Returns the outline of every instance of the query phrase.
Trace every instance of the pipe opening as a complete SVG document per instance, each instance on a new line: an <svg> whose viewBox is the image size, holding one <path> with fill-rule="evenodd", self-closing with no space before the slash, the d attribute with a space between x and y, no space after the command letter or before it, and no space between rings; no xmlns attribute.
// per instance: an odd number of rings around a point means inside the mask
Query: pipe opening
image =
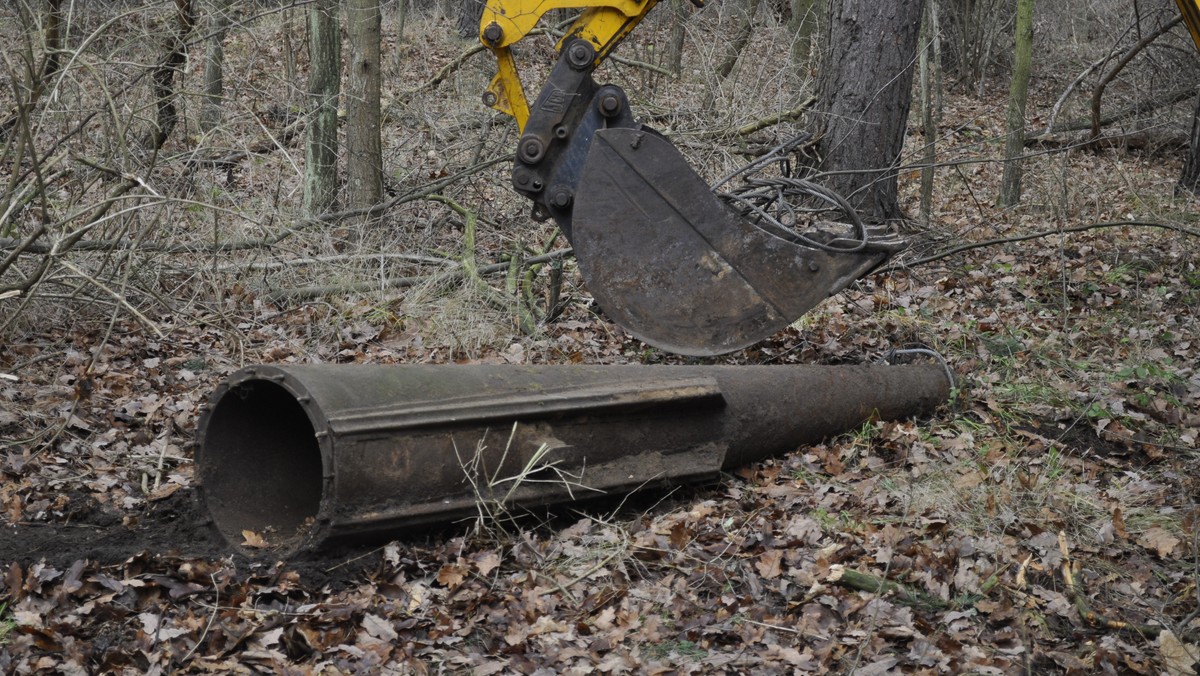
<svg viewBox="0 0 1200 676"><path fill-rule="evenodd" d="M251 380L233 387L220 398L211 414L201 452L204 459L201 476L208 510L217 528L233 544L244 542L243 531L249 530L265 538L271 545L284 544L302 534L301 529L317 517L322 497L322 458L313 423L294 395L282 386L269 381Z"/></svg>

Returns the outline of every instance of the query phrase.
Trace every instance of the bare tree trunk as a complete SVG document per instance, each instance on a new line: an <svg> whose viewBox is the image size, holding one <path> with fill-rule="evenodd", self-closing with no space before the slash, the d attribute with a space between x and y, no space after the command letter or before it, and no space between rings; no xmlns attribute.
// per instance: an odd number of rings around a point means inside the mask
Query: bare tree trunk
<svg viewBox="0 0 1200 676"><path fill-rule="evenodd" d="M382 193L381 104L381 11L378 0L345 0L350 55L346 103L347 114L346 133L346 147L349 207L354 208L366 208L379 203Z"/></svg>
<svg viewBox="0 0 1200 676"><path fill-rule="evenodd" d="M920 217L922 222L928 225L932 219L932 203L935 173L937 128L934 113L934 79L932 73L932 62L936 62L939 55L935 47L936 21L936 0L927 0L925 14L921 29L919 66L920 80L919 85L924 147L922 158L920 197Z"/></svg>
<svg viewBox="0 0 1200 676"><path fill-rule="evenodd" d="M761 0L742 0L742 14L737 31L734 35L733 39L726 44L725 52L721 61L716 68L717 80L723 80L728 77L736 64L737 60L749 42L753 34L754 22Z"/></svg>
<svg viewBox="0 0 1200 676"><path fill-rule="evenodd" d="M1021 194L1022 165L1020 157L1024 152L1025 140L1025 116L1032 55L1034 0L1017 0L1015 39L1015 54L1007 119L1007 131L1004 168L998 204L1003 207L1014 206L1020 202Z"/></svg>
<svg viewBox="0 0 1200 676"><path fill-rule="evenodd" d="M739 0L737 7L741 13L737 29L732 38L725 43L721 61L716 65L714 75L701 103L703 109L711 108L717 97L721 85L733 70L741 53L748 44L753 33L755 15L760 5L760 0Z"/></svg>
<svg viewBox="0 0 1200 676"><path fill-rule="evenodd" d="M898 204L896 163L902 148L911 100L923 0L831 0L824 58L819 85L818 108L813 125L819 132L820 169L827 173L826 184L844 196L868 219L876 222L904 217Z"/></svg>
<svg viewBox="0 0 1200 676"><path fill-rule="evenodd" d="M953 73L967 89L975 89L981 97L988 65L993 47L1006 32L1012 21L1010 11L1011 2L1003 0L957 0L946 5L943 17L948 40L946 55Z"/></svg>
<svg viewBox="0 0 1200 676"><path fill-rule="evenodd" d="M685 23L688 17L688 12L685 0L671 0L670 7L672 14L672 19L668 53L669 68L676 76L680 75L682 66L682 56L686 33Z"/></svg>
<svg viewBox="0 0 1200 676"><path fill-rule="evenodd" d="M926 0L929 8L928 17L930 23L931 53L930 72L932 80L932 104L934 125L940 123L942 119L944 94L944 56L942 36L941 0Z"/></svg>
<svg viewBox="0 0 1200 676"><path fill-rule="evenodd" d="M156 126L151 132L148 145L155 150L162 148L178 121L178 112L176 106L175 75L182 71L187 59L188 41L195 24L195 15L191 0L175 0L176 18L175 29L166 39L164 56L151 75L152 85L156 102Z"/></svg>
<svg viewBox="0 0 1200 676"><path fill-rule="evenodd" d="M35 68L33 64L33 51L32 38L26 43L28 51L27 55L30 79L27 96L13 106L13 110L0 122L0 142L7 141L17 123L35 107L49 80L58 72L61 61L61 51L63 46L61 0L49 0L43 30L42 57L40 66ZM21 11L25 25L34 26L37 20ZM23 4L20 9L25 10Z"/></svg>
<svg viewBox="0 0 1200 676"><path fill-rule="evenodd" d="M296 33L295 20L295 9L289 8L284 14L283 48L284 70L285 80L288 85L288 92L286 104L291 115L293 103L301 96L296 64L296 57L298 49L292 35ZM304 39L296 41L303 45Z"/></svg>
<svg viewBox="0 0 1200 676"><path fill-rule="evenodd" d="M459 4L457 20L457 28L459 36L465 39L470 38L477 38L480 30L480 25L485 4L485 0L459 0Z"/></svg>
<svg viewBox="0 0 1200 676"><path fill-rule="evenodd" d="M1176 188L1176 194L1188 193L1195 196L1200 197L1200 94L1198 94L1196 107L1193 117L1190 139L1189 152Z"/></svg>
<svg viewBox="0 0 1200 676"><path fill-rule="evenodd" d="M410 0L396 0L395 20L396 26L396 45L398 46L405 40L403 35L408 13ZM396 57L395 62L398 69L401 64L401 51L396 48L395 53Z"/></svg>
<svg viewBox="0 0 1200 676"><path fill-rule="evenodd" d="M310 217L325 212L335 203L338 189L337 172L338 143L337 138L337 107L340 84L340 61L341 49L338 19L338 0L315 0L308 13L310 69L308 87L308 121L306 139L306 160L304 190L304 210Z"/></svg>
<svg viewBox="0 0 1200 676"><path fill-rule="evenodd" d="M223 120L223 67L224 63L223 42L229 22L230 0L210 0L207 44L204 73L204 96L200 121L201 129L207 132L219 126Z"/></svg>
<svg viewBox="0 0 1200 676"><path fill-rule="evenodd" d="M790 55L792 66L798 70L807 67L812 48L812 36L818 23L818 15L821 8L818 0L790 0L791 17L789 24L789 32L792 36Z"/></svg>

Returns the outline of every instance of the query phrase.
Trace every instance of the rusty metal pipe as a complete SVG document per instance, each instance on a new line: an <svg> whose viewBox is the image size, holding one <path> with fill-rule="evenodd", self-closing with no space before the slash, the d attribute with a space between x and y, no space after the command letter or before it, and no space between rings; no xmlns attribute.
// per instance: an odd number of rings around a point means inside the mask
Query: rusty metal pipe
<svg viewBox="0 0 1200 676"><path fill-rule="evenodd" d="M779 454L853 428L872 417L895 419L928 412L947 398L950 385L939 365L875 366L397 366L311 365L250 367L236 372L217 388L199 421L196 459L202 501L220 534L236 545L249 529L288 554L345 539L382 538L409 529L451 522L476 515L481 504L540 505L629 491L648 485L713 481L721 470Z"/></svg>

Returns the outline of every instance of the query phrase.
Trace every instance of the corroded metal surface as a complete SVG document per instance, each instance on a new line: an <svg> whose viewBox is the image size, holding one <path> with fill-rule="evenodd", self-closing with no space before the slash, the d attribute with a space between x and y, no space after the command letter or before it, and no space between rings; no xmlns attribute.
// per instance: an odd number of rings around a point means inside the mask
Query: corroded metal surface
<svg viewBox="0 0 1200 676"><path fill-rule="evenodd" d="M607 315L639 339L674 353L693 355L716 355L751 345L781 330L832 294L841 290L888 258L889 250L876 248L832 253L790 241L742 219L710 190L671 143L648 129L609 128L595 133L580 180L574 206L572 240L580 270L588 288Z"/></svg>
<svg viewBox="0 0 1200 676"><path fill-rule="evenodd" d="M715 480L720 470L788 451L850 429L871 417L894 419L928 411L946 399L949 384L940 366L837 367L669 366L256 366L237 372L217 389L199 423L196 459L202 500L220 534L236 545L249 530L288 553L338 540L387 537L412 529L476 516L481 501L527 506L558 503L652 486Z"/></svg>

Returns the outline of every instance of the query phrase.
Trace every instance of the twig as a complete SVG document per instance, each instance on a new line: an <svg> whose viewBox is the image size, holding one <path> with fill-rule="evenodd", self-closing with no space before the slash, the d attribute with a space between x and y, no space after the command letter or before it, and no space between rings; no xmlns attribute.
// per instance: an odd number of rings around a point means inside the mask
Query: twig
<svg viewBox="0 0 1200 676"><path fill-rule="evenodd" d="M135 308L122 296L97 279L92 277L75 266L67 260L61 259L60 263L87 281L98 287L110 295L122 306L147 328L153 331L159 339L164 339L166 335L155 323Z"/></svg>
<svg viewBox="0 0 1200 676"><path fill-rule="evenodd" d="M413 89L401 91L396 98L384 108L389 108L398 100L402 101L414 95L436 87L446 80L451 74L460 68L472 57L487 50L481 43L466 49L444 66L429 80ZM528 32L529 36L541 34L555 34L548 28L536 28Z"/></svg>
<svg viewBox="0 0 1200 676"><path fill-rule="evenodd" d="M1070 598L1080 616L1086 623L1095 627L1104 628L1119 631L1132 631L1146 638L1152 639L1157 638L1164 627L1158 626L1132 623L1108 618L1094 611L1087 602L1074 577L1065 532L1058 532L1058 542L1062 558L1062 576Z"/></svg>
<svg viewBox="0 0 1200 676"><path fill-rule="evenodd" d="M208 621L202 633L193 646L184 656L179 663L185 663L191 658L207 636L215 620L219 607L219 587L215 578L215 574L209 574L214 588L214 598L213 609Z"/></svg>
<svg viewBox="0 0 1200 676"><path fill-rule="evenodd" d="M677 76L674 72L656 65L641 61L625 58L610 54L606 58L611 61L624 65L632 67L645 69L657 73L664 75L671 78L676 78Z"/></svg>
<svg viewBox="0 0 1200 676"><path fill-rule="evenodd" d="M1116 221L1081 225L1017 236L991 239L955 247L943 252L911 261L903 261L880 269L876 272L891 272L932 262L966 251L1001 244L1018 242L1065 233L1083 232L1088 230L1129 226L1152 227L1170 230L1195 237L1200 237L1200 231L1169 223L1145 221Z"/></svg>
<svg viewBox="0 0 1200 676"><path fill-rule="evenodd" d="M402 91L397 98L402 100L427 90L437 87L451 74L466 63L471 57L487 50L482 44L477 44L465 50L454 59L441 68L431 79L413 89Z"/></svg>
<svg viewBox="0 0 1200 676"><path fill-rule="evenodd" d="M333 566L326 568L324 572L328 573L350 564L373 555L385 549L387 546L376 548L356 557L351 558Z"/></svg>
<svg viewBox="0 0 1200 676"><path fill-rule="evenodd" d="M265 293L269 299L275 301L284 299L305 300L338 293L361 293L380 289L379 282L361 282L341 285L318 285L285 289ZM463 273L461 265L455 263L445 271L433 275L393 278L382 284L386 288L406 288L427 283L447 280ZM527 258L522 262L523 266L528 267L565 258L573 255L573 249L567 248L558 250L539 256ZM478 267L476 271L478 275L489 275L505 272L509 269L510 263L502 262Z"/></svg>
<svg viewBox="0 0 1200 676"><path fill-rule="evenodd" d="M378 216L395 206L420 199L426 198L439 192L446 187L456 182L497 164L513 161L514 155L510 154L484 161L438 180L413 189L409 192L377 205L366 208L352 209L336 212L330 212L317 216L313 220L323 223L339 222L346 219L363 216L374 218Z"/></svg>
<svg viewBox="0 0 1200 676"><path fill-rule="evenodd" d="M206 269L207 272L218 273L251 270L270 270L303 266L361 262L365 261L398 260L418 264L443 266L456 264L453 260L436 256L397 253L375 252L377 253L343 254L306 257L244 263L232 263L213 266Z"/></svg>
<svg viewBox="0 0 1200 676"><path fill-rule="evenodd" d="M413 189L407 193L372 207L325 213L312 218L300 218L290 224L277 226L280 232L269 237L205 244L174 244L142 243L138 245L139 251L157 253L217 253L268 248L287 239L305 226L328 224L360 216L376 217L398 205L426 198L452 184L492 166L512 160L512 154L481 162L449 176ZM104 202L98 206L86 225L53 247L35 242L31 243L11 238L0 238L0 251L21 247L28 253L62 253L66 251L90 251L107 252L129 248L131 243L126 240L83 240L82 236L88 228L96 224L121 195L140 183L135 178L113 169L93 164L83 158L76 158L81 162L128 179ZM213 205L174 198L176 202L214 208Z"/></svg>
<svg viewBox="0 0 1200 676"><path fill-rule="evenodd" d="M577 598L569 589L576 584L585 580L593 574L606 566L622 554L625 550L617 550L593 566L583 573L564 583L547 573L534 569L533 572L553 584L571 603L576 604L579 602Z"/></svg>
<svg viewBox="0 0 1200 676"><path fill-rule="evenodd" d="M285 149L298 137L304 126L304 118L299 116L281 129L277 136L270 133L270 129L265 131L267 136L249 144L245 150L236 150L221 156L196 156L188 158L185 163L188 166L208 166L221 167L234 164L253 155L265 155L278 150Z"/></svg>

